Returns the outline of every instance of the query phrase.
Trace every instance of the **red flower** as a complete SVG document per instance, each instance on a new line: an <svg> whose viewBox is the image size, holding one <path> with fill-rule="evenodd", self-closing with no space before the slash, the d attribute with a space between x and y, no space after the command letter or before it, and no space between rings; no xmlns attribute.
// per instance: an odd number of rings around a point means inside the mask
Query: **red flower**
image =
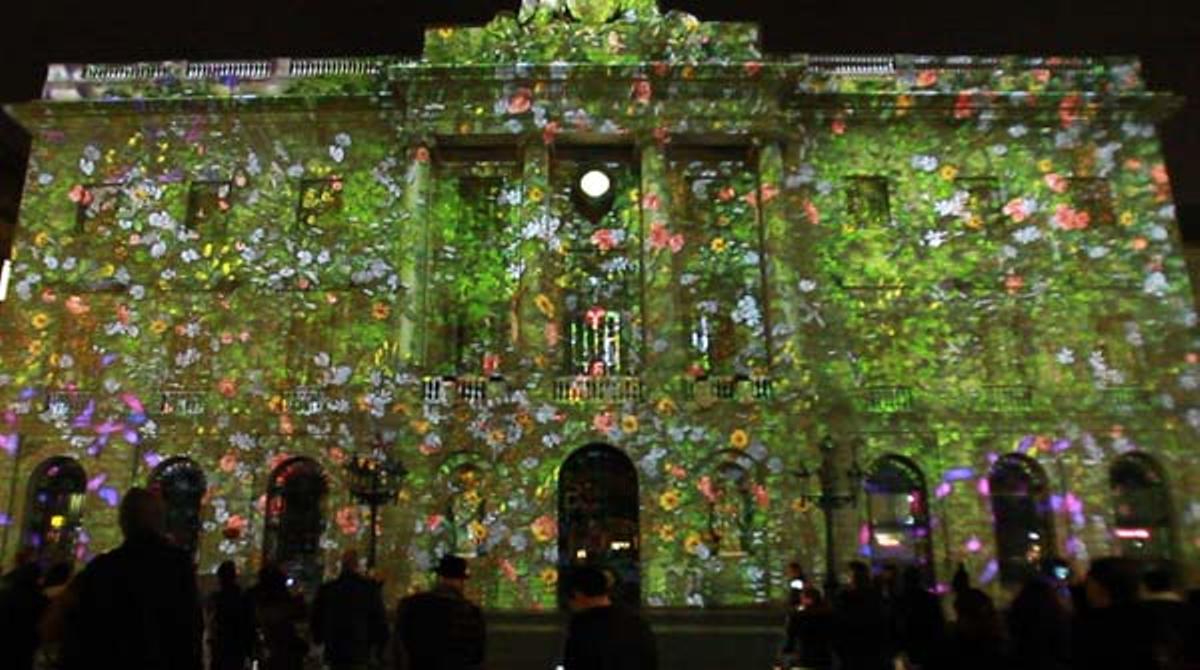
<svg viewBox="0 0 1200 670"><path fill-rule="evenodd" d="M919 71L916 78L916 85L919 87L927 87L932 86L938 82L938 74L936 70L928 69Z"/></svg>
<svg viewBox="0 0 1200 670"><path fill-rule="evenodd" d="M217 389L220 394L227 398L231 398L235 396L237 392L237 386L235 381L229 378L222 378L217 384Z"/></svg>
<svg viewBox="0 0 1200 670"><path fill-rule="evenodd" d="M518 88L508 100L507 110L509 114L522 114L528 111L532 106L532 92L527 88Z"/></svg>
<svg viewBox="0 0 1200 670"><path fill-rule="evenodd" d="M226 521L225 526L222 531L223 536L228 539L233 540L239 539L247 526L247 522L244 517L235 514L228 517Z"/></svg>
<svg viewBox="0 0 1200 670"><path fill-rule="evenodd" d="M769 496L765 487L761 484L756 484L754 487L753 492L756 504L761 509L766 509L769 505Z"/></svg>
<svg viewBox="0 0 1200 670"><path fill-rule="evenodd" d="M633 98L636 102L644 104L650 102L653 92L651 83L647 80L638 80L633 84L632 93Z"/></svg>
<svg viewBox="0 0 1200 670"><path fill-rule="evenodd" d="M561 131L561 127L559 123L555 121L550 121L544 126L542 137L545 145L552 145L555 141L557 135Z"/></svg>
<svg viewBox="0 0 1200 670"><path fill-rule="evenodd" d="M68 195L69 199L73 202L85 206L90 205L93 200L91 192L81 185L77 185L73 186Z"/></svg>
<svg viewBox="0 0 1200 670"><path fill-rule="evenodd" d="M833 119L831 124L831 128L832 132L836 135L841 135L845 133L846 127L846 122L841 118L840 117Z"/></svg>
<svg viewBox="0 0 1200 670"><path fill-rule="evenodd" d="M972 92L968 91L962 91L957 97L955 102L953 115L955 119L963 119L968 118L973 114L974 110L972 104Z"/></svg>
<svg viewBox="0 0 1200 670"><path fill-rule="evenodd" d="M336 523L343 534L348 535L355 534L359 528L359 514L357 509L353 506L347 506L338 510L336 514Z"/></svg>
<svg viewBox="0 0 1200 670"><path fill-rule="evenodd" d="M595 306L587 310L585 317L585 320L589 326L591 328L595 329L599 327L607 312L602 306Z"/></svg>
<svg viewBox="0 0 1200 670"><path fill-rule="evenodd" d="M810 224L815 225L819 225L820 221L820 212L814 203L810 200L805 200L803 206L807 218Z"/></svg>
<svg viewBox="0 0 1200 670"><path fill-rule="evenodd" d="M1090 215L1086 212L1078 211L1066 205L1060 205L1056 208L1055 215L1055 222L1062 230L1079 230L1086 229L1090 223Z"/></svg>
<svg viewBox="0 0 1200 670"><path fill-rule="evenodd" d="M1011 218L1014 222L1018 223L1022 222L1028 217L1028 213L1026 209L1025 202L1022 198L1014 198L1007 203L1002 209L1003 213Z"/></svg>
<svg viewBox="0 0 1200 670"><path fill-rule="evenodd" d="M491 374L497 371L500 367L501 359L499 355L490 353L484 355L482 365L485 374Z"/></svg>
<svg viewBox="0 0 1200 670"><path fill-rule="evenodd" d="M609 251L615 247L616 241L613 231L610 229L598 229L591 237L591 242L603 252Z"/></svg>
<svg viewBox="0 0 1200 670"><path fill-rule="evenodd" d="M660 208L661 200L657 194L652 192L644 194L642 201L643 208L650 211L656 211Z"/></svg>
<svg viewBox="0 0 1200 670"><path fill-rule="evenodd" d="M1024 284L1023 276L1015 274L1010 274L1005 277L1004 284L1008 293L1015 294L1023 288Z"/></svg>
<svg viewBox="0 0 1200 670"><path fill-rule="evenodd" d="M1060 102L1058 110L1059 119L1063 127L1069 127L1078 117L1078 110L1081 100L1080 95L1074 94L1063 98Z"/></svg>
<svg viewBox="0 0 1200 670"><path fill-rule="evenodd" d="M423 146L415 148L414 155L415 160L422 163L427 163L430 159L430 154L428 148Z"/></svg>
<svg viewBox="0 0 1200 670"><path fill-rule="evenodd" d="M1056 173L1051 172L1044 175L1044 181L1051 190L1057 193L1064 193L1068 187L1068 180Z"/></svg>
<svg viewBox="0 0 1200 670"><path fill-rule="evenodd" d="M744 69L747 75L752 78L758 76L762 69L762 63L757 61L749 61L744 64Z"/></svg>
<svg viewBox="0 0 1200 670"><path fill-rule="evenodd" d="M444 516L439 514L431 514L427 516L425 524L428 531L435 533L444 521Z"/></svg>
<svg viewBox="0 0 1200 670"><path fill-rule="evenodd" d="M717 198L722 202L728 202L736 197L736 191L730 186L724 186L718 193Z"/></svg>
<svg viewBox="0 0 1200 670"><path fill-rule="evenodd" d="M677 233L671 236L669 243L670 248L673 253L677 253L681 251L684 245L684 235Z"/></svg>

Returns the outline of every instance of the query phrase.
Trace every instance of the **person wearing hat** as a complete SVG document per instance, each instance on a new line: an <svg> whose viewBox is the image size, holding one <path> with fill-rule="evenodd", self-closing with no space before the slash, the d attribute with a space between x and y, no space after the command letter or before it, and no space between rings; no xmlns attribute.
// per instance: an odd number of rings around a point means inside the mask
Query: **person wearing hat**
<svg viewBox="0 0 1200 670"><path fill-rule="evenodd" d="M466 561L460 557L447 555L440 559L435 569L438 580L431 590L406 597L400 601L397 611L395 653L397 670L474 670L482 667L486 637L484 621L480 608L466 598L464 594L465 583L469 577Z"/></svg>

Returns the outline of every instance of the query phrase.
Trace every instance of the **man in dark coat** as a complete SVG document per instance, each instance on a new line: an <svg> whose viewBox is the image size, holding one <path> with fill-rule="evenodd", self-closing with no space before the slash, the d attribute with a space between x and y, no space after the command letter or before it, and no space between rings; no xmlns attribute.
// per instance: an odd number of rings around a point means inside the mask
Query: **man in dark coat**
<svg viewBox="0 0 1200 670"><path fill-rule="evenodd" d="M464 596L465 583L468 577L466 560L455 556L443 556L436 569L437 583L432 590L404 598L398 606L395 641L397 670L471 670L480 668L483 664L485 647L485 627L481 610Z"/></svg>
<svg viewBox="0 0 1200 670"><path fill-rule="evenodd" d="M608 579L601 570L590 567L580 567L571 572L567 585L568 603L574 613L568 626L563 662L564 670L658 670L656 640L648 624L633 611L614 605L610 597Z"/></svg>
<svg viewBox="0 0 1200 670"><path fill-rule="evenodd" d="M5 576L0 584L0 652L6 660L6 666L18 670L28 670L33 668L35 656L39 645L38 622L48 603L48 599L43 594L39 582L41 571L38 564L30 560L23 563Z"/></svg>
<svg viewBox="0 0 1200 670"><path fill-rule="evenodd" d="M118 548L95 558L76 578L64 595L65 637L62 650L64 667L70 670L93 670L97 668L138 668L144 670L201 670L202 619L193 564L187 552L169 544L163 535L164 509L160 498L146 489L134 487L127 492L120 505L119 520L125 540Z"/></svg>
<svg viewBox="0 0 1200 670"><path fill-rule="evenodd" d="M324 658L333 670L366 670L372 657L387 640L388 632L381 591L378 584L361 575L358 570L359 557L354 550L348 550L342 555L340 575L336 579L321 586L314 601L312 619L312 635L315 643L324 645Z"/></svg>
<svg viewBox="0 0 1200 670"><path fill-rule="evenodd" d="M890 670L893 666L889 637L888 624L880 595L872 583L869 568L865 563L855 561L850 563L850 584L840 596L835 607L835 650L845 670Z"/></svg>

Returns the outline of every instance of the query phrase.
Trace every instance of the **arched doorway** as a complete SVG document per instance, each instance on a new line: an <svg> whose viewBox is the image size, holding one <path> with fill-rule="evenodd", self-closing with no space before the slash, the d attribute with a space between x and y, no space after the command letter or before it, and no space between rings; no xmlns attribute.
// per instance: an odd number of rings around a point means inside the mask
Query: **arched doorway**
<svg viewBox="0 0 1200 670"><path fill-rule="evenodd" d="M1131 452L1120 456L1113 464L1109 472L1109 480L1114 502L1114 540L1119 556L1153 563L1168 562L1172 557L1173 541L1171 505L1167 481L1159 464L1150 455L1140 452Z"/></svg>
<svg viewBox="0 0 1200 670"><path fill-rule="evenodd" d="M1019 583L1036 572L1044 560L1054 557L1057 552L1049 496L1049 483L1044 471L1032 458L1016 453L1000 457L993 466L988 479L996 537L996 554L1001 582L1008 584Z"/></svg>
<svg viewBox="0 0 1200 670"><path fill-rule="evenodd" d="M264 562L274 563L307 589L315 589L322 577L322 565L320 553L320 541L325 525L323 502L328 489L328 484L321 466L310 458L294 457L280 464L271 474L267 492L264 534Z"/></svg>
<svg viewBox="0 0 1200 670"><path fill-rule="evenodd" d="M37 561L45 566L63 562L70 563L74 562L79 531L81 527L82 511L87 485L86 473L78 461L70 457L56 456L40 463L30 477L22 541L23 545L34 550Z"/></svg>
<svg viewBox="0 0 1200 670"><path fill-rule="evenodd" d="M559 567L560 577L564 577L573 567L594 566L608 571L614 579L613 600L632 606L640 605L639 524L639 504L637 475L633 464L623 452L606 444L590 444L573 452L560 467L558 479L558 509ZM559 591L560 604L565 604L567 595L561 585ZM567 580L560 578L559 584L564 586Z"/></svg>
<svg viewBox="0 0 1200 670"><path fill-rule="evenodd" d="M166 534L171 541L194 557L197 549L200 527L200 507L206 488L206 479L199 465L188 457L173 457L162 462L152 471L149 482L149 488L160 495L164 503L166 518Z"/></svg>
<svg viewBox="0 0 1200 670"><path fill-rule="evenodd" d="M932 541L927 492L923 475L917 465L911 459L889 453L876 461L863 482L867 503L872 565L879 567L890 563L902 569L911 566L918 567L927 583L932 583Z"/></svg>

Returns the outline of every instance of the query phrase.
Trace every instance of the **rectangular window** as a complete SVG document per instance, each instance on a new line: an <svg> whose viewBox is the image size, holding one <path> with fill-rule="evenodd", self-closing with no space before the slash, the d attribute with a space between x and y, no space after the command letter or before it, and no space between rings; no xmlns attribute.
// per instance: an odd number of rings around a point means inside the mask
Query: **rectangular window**
<svg viewBox="0 0 1200 670"><path fill-rule="evenodd" d="M205 234L214 233L219 235L224 233L226 214L230 208L230 183L221 181L200 181L191 183L188 195L188 203L185 224L187 229Z"/></svg>
<svg viewBox="0 0 1200 670"><path fill-rule="evenodd" d="M889 221L889 192L887 179L883 177L864 176L849 177L846 189L846 210L849 222L859 227L878 228L886 225Z"/></svg>
<svg viewBox="0 0 1200 670"><path fill-rule="evenodd" d="M442 146L435 153L435 176L430 214L428 291L426 297L425 357L427 372L440 375L487 375L500 373L512 350L511 333L518 309L518 287L521 275L519 210L526 195L521 184L521 167L515 147L488 147Z"/></svg>
<svg viewBox="0 0 1200 670"><path fill-rule="evenodd" d="M1075 225L1081 228L1112 226L1115 222L1111 189L1110 185L1107 180L1101 178L1085 177L1073 177L1069 179L1068 192L1074 211ZM1079 219L1086 216L1085 220Z"/></svg>
<svg viewBox="0 0 1200 670"><path fill-rule="evenodd" d="M675 197L673 218L684 238L681 250L672 256L674 274L679 278L679 301L685 324L685 348L689 353L689 367L692 374L749 375L767 368L767 335L764 321L763 256L758 205L760 197L757 173L749 147L683 147L669 152L669 167Z"/></svg>

